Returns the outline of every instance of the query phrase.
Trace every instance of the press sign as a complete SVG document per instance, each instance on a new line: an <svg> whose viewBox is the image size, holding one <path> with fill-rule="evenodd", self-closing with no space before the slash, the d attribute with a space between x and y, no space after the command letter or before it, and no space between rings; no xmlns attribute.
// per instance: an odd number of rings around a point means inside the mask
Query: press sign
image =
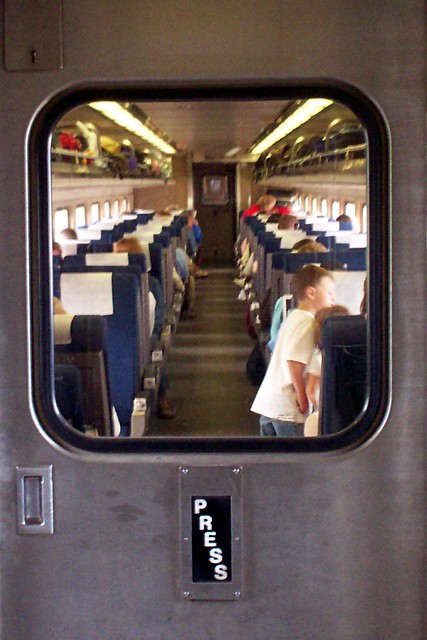
<svg viewBox="0 0 427 640"><path fill-rule="evenodd" d="M231 496L192 496L192 564L193 582L230 582L232 578L231 545Z"/></svg>

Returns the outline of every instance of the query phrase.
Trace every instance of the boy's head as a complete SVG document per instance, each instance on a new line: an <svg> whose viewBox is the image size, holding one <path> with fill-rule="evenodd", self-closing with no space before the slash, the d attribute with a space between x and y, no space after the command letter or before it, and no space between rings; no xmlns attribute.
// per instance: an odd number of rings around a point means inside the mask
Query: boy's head
<svg viewBox="0 0 427 640"><path fill-rule="evenodd" d="M278 223L278 229L289 230L293 230L297 228L298 226L298 218L293 215L289 214L287 215L281 215L279 220Z"/></svg>
<svg viewBox="0 0 427 640"><path fill-rule="evenodd" d="M298 308L303 308L315 314L322 308L333 306L335 298L335 283L331 273L323 268L313 264L308 264L297 271L294 275L292 282L293 292L297 299Z"/></svg>
<svg viewBox="0 0 427 640"><path fill-rule="evenodd" d="M323 308L315 314L315 326L314 335L315 343L320 350L322 347L322 336L323 324L326 318L333 316L349 316L350 312L346 306L340 305L334 305Z"/></svg>
<svg viewBox="0 0 427 640"><path fill-rule="evenodd" d="M274 196L267 194L269 195L264 195L260 197L257 203L262 211L267 212L271 211L275 206L276 204L276 199Z"/></svg>

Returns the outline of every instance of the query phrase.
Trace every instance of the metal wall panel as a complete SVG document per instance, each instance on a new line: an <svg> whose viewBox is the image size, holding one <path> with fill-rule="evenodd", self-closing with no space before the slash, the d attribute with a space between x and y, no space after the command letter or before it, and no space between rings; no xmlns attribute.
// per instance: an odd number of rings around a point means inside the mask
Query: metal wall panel
<svg viewBox="0 0 427 640"><path fill-rule="evenodd" d="M421 0L391 3L386 0L264 1L175 2L147 3L112 0L63 0L64 70L41 74L0 70L0 176L1 254L0 363L1 435L0 439L2 584L2 637L17 640L96 638L255 638L338 640L423 640L424 633L425 358L423 353L425 328L424 195L425 165L425 61L424 4ZM110 457L64 453L41 433L31 411L28 388L27 277L30 255L26 255L25 144L27 129L37 107L62 87L85 80L114 79L135 82L181 79L289 78L334 78L356 85L378 104L389 124L392 143L393 233L392 275L393 403L384 429L372 443L352 453L323 456L245 456ZM237 602L188 602L180 597L178 468L181 464L244 465L245 597ZM21 536L16 532L16 467L54 466L55 534L48 536Z"/></svg>

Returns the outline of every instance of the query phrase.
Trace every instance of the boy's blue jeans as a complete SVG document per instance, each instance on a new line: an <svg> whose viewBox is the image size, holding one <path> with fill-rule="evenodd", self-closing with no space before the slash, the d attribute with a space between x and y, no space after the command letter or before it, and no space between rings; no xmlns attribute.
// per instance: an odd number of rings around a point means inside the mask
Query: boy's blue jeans
<svg viewBox="0 0 427 640"><path fill-rule="evenodd" d="M299 437L303 437L304 433L304 423L288 422L287 421L275 420L261 415L260 420L260 436L265 436Z"/></svg>

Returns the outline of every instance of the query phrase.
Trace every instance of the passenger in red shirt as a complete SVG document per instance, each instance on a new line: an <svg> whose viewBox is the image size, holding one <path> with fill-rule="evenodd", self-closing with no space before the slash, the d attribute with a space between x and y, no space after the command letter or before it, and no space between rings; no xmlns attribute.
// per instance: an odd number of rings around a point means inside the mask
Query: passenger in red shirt
<svg viewBox="0 0 427 640"><path fill-rule="evenodd" d="M290 207L284 206L286 207L276 206L276 198L271 195L264 195L259 198L258 202L250 207L244 211L242 215L242 219L249 217L254 216L260 213L274 213L282 215L289 215L291 211Z"/></svg>

